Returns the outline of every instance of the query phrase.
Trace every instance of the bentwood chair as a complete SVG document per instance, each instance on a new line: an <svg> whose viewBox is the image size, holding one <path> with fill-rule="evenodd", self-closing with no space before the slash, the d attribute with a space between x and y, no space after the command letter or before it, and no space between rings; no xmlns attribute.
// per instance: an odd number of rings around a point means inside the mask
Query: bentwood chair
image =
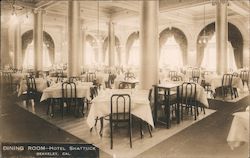
<svg viewBox="0 0 250 158"><path fill-rule="evenodd" d="M130 146L132 149L132 123L131 104L131 99L129 94L113 94L110 100L111 104L110 108L111 112L109 116L110 128L110 141L111 145L110 146L112 150L113 148L113 126L118 124L121 123L127 123L128 125L129 138L130 142Z"/></svg>
<svg viewBox="0 0 250 158"><path fill-rule="evenodd" d="M227 96L229 90L231 94L231 96L232 100L234 95L235 95L234 92L232 84L233 76L232 74L224 74L222 80L222 96L225 97Z"/></svg>
<svg viewBox="0 0 250 158"><path fill-rule="evenodd" d="M177 76L177 71L169 71L169 78L172 79L172 78Z"/></svg>
<svg viewBox="0 0 250 158"><path fill-rule="evenodd" d="M199 113L198 112L198 104L196 99L197 87L196 83L190 82L186 82L182 84L181 89L180 97L181 109L181 120L183 120L183 108L185 107L187 113L191 113L192 116L194 111L194 120L196 120Z"/></svg>
<svg viewBox="0 0 250 158"><path fill-rule="evenodd" d="M193 68L192 71L192 79L191 80L196 83L200 82L199 81L200 76L200 72L199 68Z"/></svg>
<svg viewBox="0 0 250 158"><path fill-rule="evenodd" d="M249 90L249 71L247 70L243 70L241 71L240 72L240 77L242 81L244 87L245 83L246 84Z"/></svg>
<svg viewBox="0 0 250 158"><path fill-rule="evenodd" d="M63 82L62 85L62 92L61 109L61 114L63 119L64 113L64 106L66 106L66 109L68 113L73 107L74 115L77 116L78 116L79 112L81 112L83 116L84 115L83 111L84 109L84 105L80 98L79 100L77 97L77 95L76 84L73 82Z"/></svg>
<svg viewBox="0 0 250 158"><path fill-rule="evenodd" d="M175 81L183 81L183 78L180 76L174 76L170 78L172 79L170 80Z"/></svg>
<svg viewBox="0 0 250 158"><path fill-rule="evenodd" d="M32 100L32 98L35 102L39 100L39 95L37 89L35 78L32 76L28 76L26 77L27 91L27 101Z"/></svg>

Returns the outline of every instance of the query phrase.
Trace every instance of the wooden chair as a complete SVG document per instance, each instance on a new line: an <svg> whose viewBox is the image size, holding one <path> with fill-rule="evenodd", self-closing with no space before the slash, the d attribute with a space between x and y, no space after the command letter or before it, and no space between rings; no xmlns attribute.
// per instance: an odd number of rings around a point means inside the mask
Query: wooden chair
<svg viewBox="0 0 250 158"><path fill-rule="evenodd" d="M177 71L169 71L169 78L172 79L172 78L177 76Z"/></svg>
<svg viewBox="0 0 250 158"><path fill-rule="evenodd" d="M199 81L200 76L200 72L199 68L193 68L192 71L192 79L191 80L196 83L200 82Z"/></svg>
<svg viewBox="0 0 250 158"><path fill-rule="evenodd" d="M240 73L240 75L239 75L242 81L244 87L245 83L246 84L249 90L249 71L247 70L241 70Z"/></svg>
<svg viewBox="0 0 250 158"><path fill-rule="evenodd" d="M231 74L225 74L223 75L222 84L222 96L225 97L227 96L229 90L231 94L231 96L232 100L234 95L235 95L234 92L232 85L232 83L233 75ZM236 99L236 96L235 97Z"/></svg>
<svg viewBox="0 0 250 158"><path fill-rule="evenodd" d="M77 116L79 111L84 115L83 111L84 109L84 103L81 101L82 100L77 98L76 84L73 82L63 82L62 85L62 92L61 109L62 117L63 119L64 111L64 105L66 105L67 112L69 112L72 106L74 109L74 115Z"/></svg>
<svg viewBox="0 0 250 158"><path fill-rule="evenodd" d="M199 113L198 112L198 104L196 98L196 89L197 91L196 83L186 82L182 84L181 89L180 95L181 111L181 120L183 120L183 107L184 109L184 106L187 111L188 114L190 111L191 115L192 115L194 111L194 120L196 120Z"/></svg>
<svg viewBox="0 0 250 158"><path fill-rule="evenodd" d="M126 94L113 94L111 97L111 104L110 108L111 112L109 116L110 128L110 141L111 143L110 148L113 149L113 127L114 123L116 125L120 123L128 123L128 129L130 142L130 146L132 149L132 123L131 104L131 100L130 95Z"/></svg>
<svg viewBox="0 0 250 158"><path fill-rule="evenodd" d="M32 100L33 98L34 102L37 102L39 99L38 91L37 90L35 78L32 76L28 76L26 77L27 93L27 101Z"/></svg>
<svg viewBox="0 0 250 158"><path fill-rule="evenodd" d="M175 81L183 81L183 78L180 76L174 76L170 78L172 79L170 80Z"/></svg>

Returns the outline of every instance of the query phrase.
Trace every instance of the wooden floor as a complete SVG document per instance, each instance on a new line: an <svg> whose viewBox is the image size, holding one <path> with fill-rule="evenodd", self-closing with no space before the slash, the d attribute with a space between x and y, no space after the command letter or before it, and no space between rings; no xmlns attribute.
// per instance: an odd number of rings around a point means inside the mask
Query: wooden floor
<svg viewBox="0 0 250 158"><path fill-rule="evenodd" d="M245 107L249 104L249 96L235 103L228 103L214 100L210 100L209 103L211 108L217 110L216 112L194 124L180 131L175 132L178 134L168 136L164 139L144 151L139 151L137 157L161 157L180 158L185 157L195 158L206 157L231 158L236 157L243 158L248 157L249 150L248 145L244 145L232 151L227 144L226 139L232 120L232 113L238 111L243 111ZM68 117L63 120L59 117L56 117L49 120L49 117L44 113L40 115L41 119L17 106L13 101L19 101L10 96L6 96L6 90L3 94L3 86L1 86L1 100L0 105L1 111L0 127L5 130L0 130L0 141L2 142L6 141L25 142L74 142L88 142L86 138L84 138L92 135L96 140L95 141L102 140L97 136L96 138L96 132L90 133L83 123L87 118L82 118L76 119L73 117ZM143 146L144 142L148 140L153 143L158 134L156 129L153 134L153 138L150 138L147 132L145 130L145 138L141 141L139 134L133 132L133 142L134 148L138 146ZM129 147L126 135L122 130L118 130L116 137L119 141L114 144L116 148L120 143L124 144L124 149ZM38 113L47 108L41 108L29 106L24 108L26 108L33 112ZM105 148L109 148L109 139L106 131L103 139L107 139L106 144L104 143ZM111 154L106 150L109 154L107 154L101 150L101 157L106 157L117 156ZM119 136L123 135L125 139L119 140ZM129 152L123 156L126 157L130 157ZM167 131L167 129L160 129L163 131ZM84 133L88 133L90 135L85 135ZM75 137L74 135L79 135L79 137ZM165 136L164 133L160 134ZM135 130L138 127L134 127Z"/></svg>

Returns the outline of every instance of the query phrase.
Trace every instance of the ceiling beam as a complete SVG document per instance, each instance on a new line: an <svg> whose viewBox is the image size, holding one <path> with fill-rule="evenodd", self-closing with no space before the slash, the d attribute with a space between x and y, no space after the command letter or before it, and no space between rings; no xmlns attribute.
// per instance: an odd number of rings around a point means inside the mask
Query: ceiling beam
<svg viewBox="0 0 250 158"><path fill-rule="evenodd" d="M246 4L250 2L238 1L229 1L229 8L235 12L243 16L244 16L248 17L250 13L250 4Z"/></svg>
<svg viewBox="0 0 250 158"><path fill-rule="evenodd" d="M211 3L211 0L184 0L180 2L176 1L172 1L172 4L171 4L167 1L162 0L161 2L160 0L160 4L159 9L160 13L164 12L175 11L181 9L182 9L198 6L207 4Z"/></svg>
<svg viewBox="0 0 250 158"><path fill-rule="evenodd" d="M112 4L112 6L121 8L137 12L139 12L139 7L140 9L138 2L139 1L135 1L133 4L133 1L126 2L124 1L114 1Z"/></svg>
<svg viewBox="0 0 250 158"><path fill-rule="evenodd" d="M48 9L48 8L60 3L62 2L60 1L41 1L37 3L36 3L35 7L36 5L36 9L42 8L43 9Z"/></svg>

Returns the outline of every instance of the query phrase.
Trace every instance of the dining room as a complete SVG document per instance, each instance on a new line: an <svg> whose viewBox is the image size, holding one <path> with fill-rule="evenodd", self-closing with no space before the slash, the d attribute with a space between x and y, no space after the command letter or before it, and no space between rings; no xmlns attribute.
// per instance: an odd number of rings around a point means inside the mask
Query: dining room
<svg viewBox="0 0 250 158"><path fill-rule="evenodd" d="M46 156L59 157L119 157L123 158L160 157L180 158L185 157L195 158L206 157L244 158L249 156L249 97L250 85L249 81L250 45L250 2L246 0L177 0L132 0L128 1L114 0L70 0L60 1L38 0L2 0L1 7L0 102L0 142L3 146L1 156L10 158L16 152L10 153L5 150L6 143L22 143L55 144L63 148L74 143L77 147L70 146L69 153L58 151ZM85 148L97 148L98 151L78 155L70 149L80 150L81 144ZM17 156L32 157L34 152L17 152Z"/></svg>

